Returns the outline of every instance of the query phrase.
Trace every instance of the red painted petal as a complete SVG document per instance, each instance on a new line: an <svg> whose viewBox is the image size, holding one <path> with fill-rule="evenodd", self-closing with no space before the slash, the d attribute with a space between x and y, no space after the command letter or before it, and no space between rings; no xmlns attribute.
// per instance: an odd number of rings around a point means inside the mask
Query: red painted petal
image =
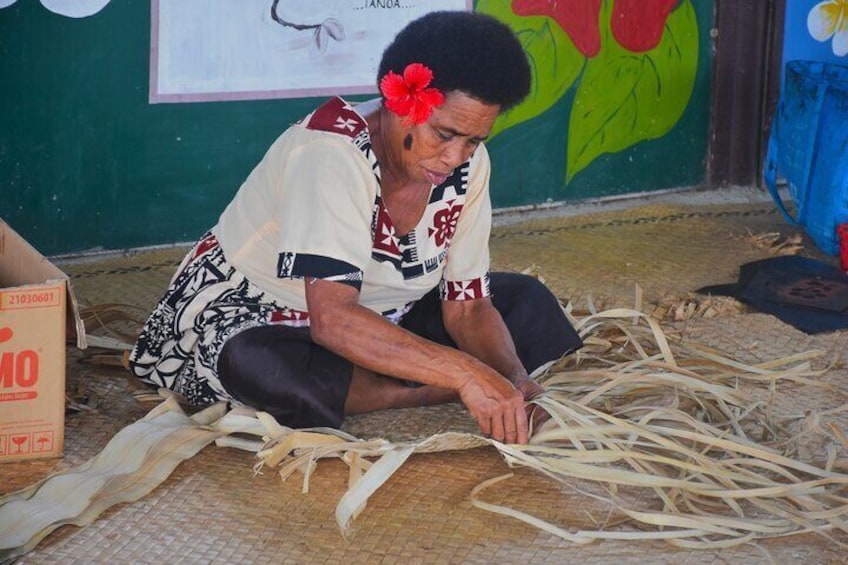
<svg viewBox="0 0 848 565"><path fill-rule="evenodd" d="M512 5L512 9L515 14L523 16L538 15L551 15L554 9L551 0L513 0Z"/></svg>
<svg viewBox="0 0 848 565"><path fill-rule="evenodd" d="M632 52L644 52L655 48L660 43L668 16L678 0L615 0L612 13L611 28L613 36L620 45Z"/></svg>
<svg viewBox="0 0 848 565"><path fill-rule="evenodd" d="M512 9L515 14L523 16L543 15L554 19L570 38L579 51L586 57L594 57L600 51L601 45L599 22L601 0L512 0Z"/></svg>

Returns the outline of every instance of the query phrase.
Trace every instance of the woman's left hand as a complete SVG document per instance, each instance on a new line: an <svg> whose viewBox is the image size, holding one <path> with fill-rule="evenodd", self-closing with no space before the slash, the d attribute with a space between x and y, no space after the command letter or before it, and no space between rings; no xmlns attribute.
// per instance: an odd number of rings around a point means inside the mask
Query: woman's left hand
<svg viewBox="0 0 848 565"><path fill-rule="evenodd" d="M526 403L545 393L545 389L537 382L530 377L526 377L519 382L515 383L516 388L521 392Z"/></svg>
<svg viewBox="0 0 848 565"><path fill-rule="evenodd" d="M545 389L528 375L516 353L514 343L499 313L493 305L490 298L468 301L446 301L442 303L445 326L451 336L463 351L467 352L504 375L522 395L528 419L533 424L532 429L536 429L549 418L548 412L529 402L545 393Z"/></svg>
<svg viewBox="0 0 848 565"><path fill-rule="evenodd" d="M525 407L529 421L531 425L531 432L539 430L542 425L550 419L550 415L545 410L530 401L545 394L545 388L533 379L527 376L514 386L522 393L526 404Z"/></svg>

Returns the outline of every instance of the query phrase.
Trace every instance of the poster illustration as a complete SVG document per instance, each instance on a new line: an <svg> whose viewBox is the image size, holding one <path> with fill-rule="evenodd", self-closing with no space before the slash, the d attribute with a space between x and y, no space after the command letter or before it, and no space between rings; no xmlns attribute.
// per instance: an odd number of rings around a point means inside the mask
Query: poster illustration
<svg viewBox="0 0 848 565"><path fill-rule="evenodd" d="M471 10L471 0L152 0L151 33L150 99L151 103L305 97L332 94L363 94L376 92L376 72L383 49L406 23L428 12L438 10Z"/></svg>

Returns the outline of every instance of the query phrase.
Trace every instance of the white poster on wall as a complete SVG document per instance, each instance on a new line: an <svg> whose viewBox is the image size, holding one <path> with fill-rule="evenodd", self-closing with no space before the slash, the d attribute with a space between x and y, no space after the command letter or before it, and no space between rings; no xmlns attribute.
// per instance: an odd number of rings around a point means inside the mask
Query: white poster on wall
<svg viewBox="0 0 848 565"><path fill-rule="evenodd" d="M152 0L152 31L150 75L150 99L151 103L223 100L239 100L375 93L377 68L383 49L407 23L428 12L438 10L471 10L472 0Z"/></svg>

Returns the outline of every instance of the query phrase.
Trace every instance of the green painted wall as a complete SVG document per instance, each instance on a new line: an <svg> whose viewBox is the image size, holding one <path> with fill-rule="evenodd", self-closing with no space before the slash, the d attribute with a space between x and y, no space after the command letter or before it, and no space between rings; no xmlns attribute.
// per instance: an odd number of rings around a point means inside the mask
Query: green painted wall
<svg viewBox="0 0 848 565"><path fill-rule="evenodd" d="M524 42L534 69L534 92L527 102L500 120L506 124L517 123L497 134L488 145L496 166L491 187L496 205L508 206L571 200L698 185L705 180L709 122L713 0L575 0L550 4L526 0L478 0L476 7L507 22ZM528 9L521 10L521 5L533 7L557 5L559 12L527 15ZM591 19L590 25L580 20L581 14Z"/></svg>
<svg viewBox="0 0 848 565"><path fill-rule="evenodd" d="M22 0L0 11L0 74L4 83L0 98L0 215L46 255L99 249L118 249L193 240L211 225L246 176L281 130L316 106L315 99L149 105L150 0L114 0L95 16L73 19L55 15L33 0ZM700 38L697 77L685 112L672 128L658 139L639 142L624 150L600 155L573 177L565 181L571 110L579 91L579 79L543 113L501 130L490 143L495 169L492 184L495 205L500 207L699 184L704 179L709 105L709 40L712 0L695 2Z"/></svg>

